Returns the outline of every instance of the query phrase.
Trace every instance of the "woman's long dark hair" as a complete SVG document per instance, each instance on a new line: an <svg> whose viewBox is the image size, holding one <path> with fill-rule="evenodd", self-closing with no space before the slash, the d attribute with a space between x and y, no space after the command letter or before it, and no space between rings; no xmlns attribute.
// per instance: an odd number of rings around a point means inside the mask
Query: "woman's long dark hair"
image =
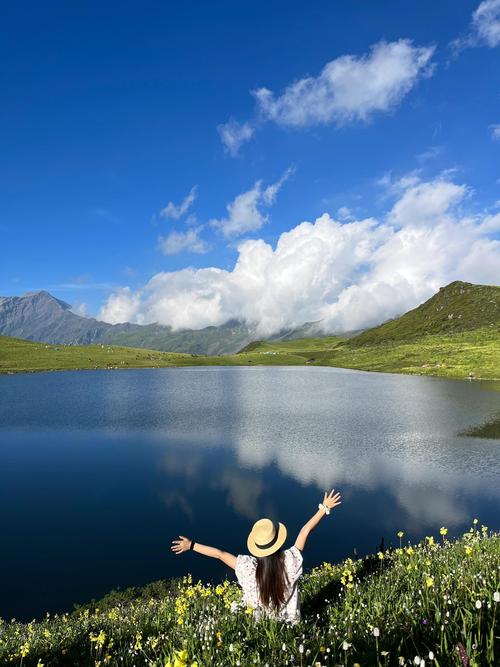
<svg viewBox="0 0 500 667"><path fill-rule="evenodd" d="M256 579L260 600L263 606L272 609L277 610L284 605L287 600L287 590L289 582L285 569L284 553L280 550L266 557L257 557Z"/></svg>

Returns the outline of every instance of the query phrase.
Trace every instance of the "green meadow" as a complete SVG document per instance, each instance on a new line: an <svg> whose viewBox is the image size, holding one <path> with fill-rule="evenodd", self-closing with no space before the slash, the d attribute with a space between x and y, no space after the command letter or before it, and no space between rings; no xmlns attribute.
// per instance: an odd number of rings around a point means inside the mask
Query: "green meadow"
<svg viewBox="0 0 500 667"><path fill-rule="evenodd" d="M459 540L448 541L446 527L414 546L407 542L402 531L394 539L397 547L362 559L348 559L339 564L326 563L306 573L301 580L302 618L300 624L290 626L271 620L254 621L251 610L243 605L238 584L226 580L217 586L193 581L190 576L177 580L158 581L145 587L114 592L97 602L78 608L73 612L27 623L0 621L0 663L39 667L74 665L108 665L182 667L284 666L317 667L341 665L379 667L389 665L482 666L499 664L500 604L499 579L500 557L500 536L475 523Z"/></svg>
<svg viewBox="0 0 500 667"><path fill-rule="evenodd" d="M320 365L372 371L426 375L465 379L472 373L475 378L500 379L500 333L493 326L450 334L425 335L415 339L382 342L362 345L354 344L355 339L344 339L335 336L274 342L270 341L251 343L240 354L213 356L161 352L153 350L103 345L75 346L51 345L4 337L0 337L0 372L7 373L38 371L89 369L153 368L205 365Z"/></svg>

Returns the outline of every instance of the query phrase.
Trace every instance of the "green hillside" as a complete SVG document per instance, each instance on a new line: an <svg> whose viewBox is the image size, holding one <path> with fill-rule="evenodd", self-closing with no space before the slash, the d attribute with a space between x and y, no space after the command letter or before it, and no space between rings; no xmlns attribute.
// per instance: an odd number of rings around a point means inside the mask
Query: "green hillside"
<svg viewBox="0 0 500 667"><path fill-rule="evenodd" d="M350 346L356 346L377 344L382 342L407 340L431 334L454 334L486 327L500 329L500 286L477 285L456 281L443 288L427 301L402 316L366 331L351 339Z"/></svg>

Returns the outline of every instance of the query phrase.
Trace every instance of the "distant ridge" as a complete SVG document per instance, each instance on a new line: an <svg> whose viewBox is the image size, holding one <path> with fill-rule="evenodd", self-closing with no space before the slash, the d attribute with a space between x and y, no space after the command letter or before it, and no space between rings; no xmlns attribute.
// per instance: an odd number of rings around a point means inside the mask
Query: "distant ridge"
<svg viewBox="0 0 500 667"><path fill-rule="evenodd" d="M365 331L349 340L349 346L353 347L395 341L409 340L431 334L453 334L486 327L500 327L500 286L477 285L459 281L455 281L442 288L433 296L422 304L401 316L374 328Z"/></svg>
<svg viewBox="0 0 500 667"><path fill-rule="evenodd" d="M22 296L0 297L0 335L53 344L77 345L100 344L117 345L128 347L145 348L168 352L181 352L213 355L234 353L256 338L256 328L233 319L220 326L211 326L198 330L173 331L170 327L157 324L140 325L131 323L111 324L92 318L83 317L72 312L69 304L56 298L46 291L28 293ZM276 335L272 339L292 339L299 336L317 334L317 323L308 323L297 329L288 329Z"/></svg>

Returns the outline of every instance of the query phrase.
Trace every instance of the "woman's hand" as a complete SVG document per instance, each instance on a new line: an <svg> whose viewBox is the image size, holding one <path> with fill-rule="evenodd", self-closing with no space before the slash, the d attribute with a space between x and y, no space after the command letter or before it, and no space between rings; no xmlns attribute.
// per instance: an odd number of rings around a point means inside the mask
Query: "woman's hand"
<svg viewBox="0 0 500 667"><path fill-rule="evenodd" d="M334 489L329 493L325 492L323 502L322 504L329 509L332 509L336 507L341 504L341 494L338 492L334 494Z"/></svg>
<svg viewBox="0 0 500 667"><path fill-rule="evenodd" d="M180 535L178 540L173 540L172 543L171 550L178 555L190 550L191 545L192 541L191 539Z"/></svg>

